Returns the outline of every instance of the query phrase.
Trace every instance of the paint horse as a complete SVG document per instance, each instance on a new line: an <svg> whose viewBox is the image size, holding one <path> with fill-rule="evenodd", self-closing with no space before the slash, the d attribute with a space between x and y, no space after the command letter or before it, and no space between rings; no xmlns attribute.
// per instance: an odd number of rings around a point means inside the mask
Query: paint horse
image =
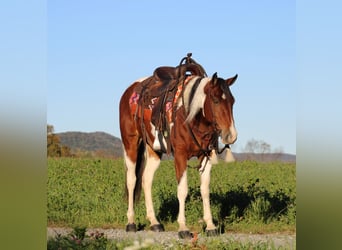
<svg viewBox="0 0 342 250"><path fill-rule="evenodd" d="M218 140L220 136L224 145L233 144L237 138L237 132L234 125L233 110L234 98L229 87L236 81L237 75L226 80L218 77L216 73L211 77L206 77L193 75L188 77L184 84L178 86L178 92L173 101L174 108L173 117L170 127L170 141L171 151L174 157L174 165L178 184L177 193L179 204L178 222L179 226L178 234L180 238L191 238L191 233L186 225L185 210L185 201L188 193L187 174L187 161L193 157L197 157L199 161L198 169L200 174L200 190L203 202L203 218L206 224L206 235L217 235L218 231L212 220L209 195L210 174L212 166L211 158L214 150L218 150ZM144 80L138 80L126 89L120 100L120 126L126 171L126 190L128 194L128 206L126 231L133 232L137 230L134 218L134 202L136 202L142 188L145 195L146 215L151 224L150 229L155 232L164 231L164 227L157 219L154 210L151 191L154 174L159 166L163 152L154 148L156 132L155 127L151 122L150 110L145 107L139 107L139 102L133 100L143 97L137 97L135 90L143 84ZM140 111L133 111L133 104Z"/></svg>

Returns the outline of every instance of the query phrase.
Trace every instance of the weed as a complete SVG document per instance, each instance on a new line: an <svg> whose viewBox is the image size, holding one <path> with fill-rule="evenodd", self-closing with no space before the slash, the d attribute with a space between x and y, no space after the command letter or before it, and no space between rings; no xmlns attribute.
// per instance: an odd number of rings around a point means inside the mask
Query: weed
<svg viewBox="0 0 342 250"><path fill-rule="evenodd" d="M48 240L47 245L47 249L50 250L78 249L99 249L99 250L107 248L107 239L103 233L96 232L91 234L90 236L86 235L86 227L75 227L72 232L65 236L58 235L54 238Z"/></svg>

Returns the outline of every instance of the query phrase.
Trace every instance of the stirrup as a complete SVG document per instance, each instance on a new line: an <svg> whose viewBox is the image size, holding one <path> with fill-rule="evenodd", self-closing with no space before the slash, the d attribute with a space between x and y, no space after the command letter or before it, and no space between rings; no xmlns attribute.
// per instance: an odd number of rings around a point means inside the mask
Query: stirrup
<svg viewBox="0 0 342 250"><path fill-rule="evenodd" d="M158 137L158 131L156 131L155 136L155 138L153 144L153 149L156 150L160 150L161 148L161 147Z"/></svg>
<svg viewBox="0 0 342 250"><path fill-rule="evenodd" d="M154 150L158 151L162 151L166 152L167 150L167 144L165 139L163 135L157 130L155 134L155 138L153 144L153 146L152 146ZM162 142L162 146L161 144Z"/></svg>

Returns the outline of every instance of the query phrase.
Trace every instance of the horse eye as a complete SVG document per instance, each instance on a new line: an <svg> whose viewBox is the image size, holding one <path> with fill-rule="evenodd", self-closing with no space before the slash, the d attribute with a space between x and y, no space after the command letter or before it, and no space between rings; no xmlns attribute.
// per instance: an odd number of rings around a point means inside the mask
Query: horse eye
<svg viewBox="0 0 342 250"><path fill-rule="evenodd" d="M213 103L215 104L219 104L220 101L219 98L213 97Z"/></svg>

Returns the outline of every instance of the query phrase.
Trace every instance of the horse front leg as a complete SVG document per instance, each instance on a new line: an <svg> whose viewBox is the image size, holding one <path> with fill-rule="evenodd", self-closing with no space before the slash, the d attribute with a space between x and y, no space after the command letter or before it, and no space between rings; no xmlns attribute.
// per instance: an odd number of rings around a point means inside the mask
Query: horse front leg
<svg viewBox="0 0 342 250"><path fill-rule="evenodd" d="M153 204L152 195L152 187L153 179L155 172L158 168L160 164L160 156L156 153L154 152L150 146L147 146L147 156L145 170L142 179L142 184L144 191L145 197L146 213L147 217L151 224L150 229L155 232L160 232L164 231L164 229L163 225L159 223L159 222L156 218Z"/></svg>
<svg viewBox="0 0 342 250"><path fill-rule="evenodd" d="M175 151L175 163L176 177L178 182L177 191L177 196L179 204L179 211L177 221L179 225L179 228L178 233L179 237L183 239L186 238L191 238L191 235L189 230L187 226L186 225L185 208L185 204L186 198L188 194L188 189L187 174L186 165L187 161L185 157L180 157L182 156L181 151L179 152Z"/></svg>
<svg viewBox="0 0 342 250"><path fill-rule="evenodd" d="M191 238L191 235L189 230L187 226L186 225L185 208L185 204L186 198L188 194L187 172L186 170L185 170L178 184L177 191L177 196L179 203L179 210L178 217L177 221L179 225L179 229L178 234L180 238Z"/></svg>
<svg viewBox="0 0 342 250"><path fill-rule="evenodd" d="M206 224L206 232L208 236L214 236L218 234L218 233L217 229L212 220L212 217L210 205L210 191L209 187L210 183L210 175L212 166L211 162L206 160L206 158L205 157L202 161L201 166L201 183L200 188L203 204L203 214L204 214L203 218Z"/></svg>

